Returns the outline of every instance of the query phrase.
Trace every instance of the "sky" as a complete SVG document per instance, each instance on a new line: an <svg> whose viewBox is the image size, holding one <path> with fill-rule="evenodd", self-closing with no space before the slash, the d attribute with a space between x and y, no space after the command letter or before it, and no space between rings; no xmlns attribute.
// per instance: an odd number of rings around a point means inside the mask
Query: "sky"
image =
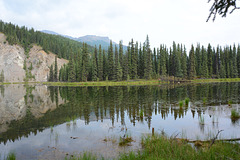
<svg viewBox="0 0 240 160"><path fill-rule="evenodd" d="M133 37L133 41L144 42L148 34L151 47L159 47L160 44L166 44L168 47L171 46L173 41L184 44L189 49L193 43L195 45L198 43L205 46L209 43L213 46L220 45L224 46L240 43L240 10L236 10L225 18L218 16L215 21L206 22L211 4L206 0L0 0L0 19L6 22L10 22L16 24L37 30L48 30L56 32L60 34L76 37L87 35L107 36L111 39L116 42L123 40L123 44L127 45Z"/></svg>

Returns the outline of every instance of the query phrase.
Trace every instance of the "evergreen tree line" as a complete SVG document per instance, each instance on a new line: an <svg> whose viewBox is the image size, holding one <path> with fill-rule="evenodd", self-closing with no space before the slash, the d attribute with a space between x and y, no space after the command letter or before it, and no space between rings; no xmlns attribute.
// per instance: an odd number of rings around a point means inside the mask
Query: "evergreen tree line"
<svg viewBox="0 0 240 160"><path fill-rule="evenodd" d="M97 49L96 45L92 55L88 53L86 44L83 45L82 54L79 54L71 58L68 65L64 65L60 70L59 76L58 80L71 82L82 81L98 81L110 80L117 81L135 79L143 79L175 77L184 79L205 78L235 78L240 77L240 44L237 48L235 45L222 47L218 46L215 48L208 44L207 48L199 44L195 47L192 45L188 55L184 45L173 42L173 44L169 49L165 45L161 44L159 48L155 48L151 50L148 36L143 44L136 42L132 39L128 46L126 53L123 53L123 46L121 40L118 46L113 46L111 41L107 51L101 49L101 44Z"/></svg>
<svg viewBox="0 0 240 160"><path fill-rule="evenodd" d="M42 46L43 50L45 50L48 54L48 50L58 55L59 58L69 59L73 54L78 54L81 52L82 46L83 46L81 42L78 42L58 35L54 35L48 34L38 31L34 31L34 29L33 28L29 29L28 28L24 26L20 27L11 23L6 23L0 20L0 32L4 33L7 37L7 40L10 45L18 44L22 46L25 50L25 54L29 55L28 54L28 53L32 46L32 44L36 44ZM93 47L89 46L88 47L89 51L93 52Z"/></svg>
<svg viewBox="0 0 240 160"><path fill-rule="evenodd" d="M50 67L50 71L48 77L48 81L53 82L57 82L58 80L58 69L57 60L57 56L55 56L54 69L53 67L53 63Z"/></svg>
<svg viewBox="0 0 240 160"><path fill-rule="evenodd" d="M192 44L188 57L185 45L173 43L173 44L169 49L165 45L161 44L159 48L155 48L151 50L148 36L143 44L131 40L125 53L123 53L123 45L120 40L119 46L113 46L112 41L107 51L103 50L100 45L94 48L84 43L79 42L57 35L52 35L29 29L25 26L21 27L10 23L5 23L0 20L0 31L6 35L9 45L18 44L24 47L27 56L32 44L41 45L46 52L50 51L57 54L58 58L64 58L69 60L69 64L63 66L58 75L56 64L54 64L56 68L50 66L49 81L68 81L72 82L77 81L94 81L113 80L117 81L135 79L145 79L158 78L170 76L186 79L201 78L233 78L240 77L240 47L235 45L222 47L218 46L214 48L209 44L206 48L198 44L195 48Z"/></svg>

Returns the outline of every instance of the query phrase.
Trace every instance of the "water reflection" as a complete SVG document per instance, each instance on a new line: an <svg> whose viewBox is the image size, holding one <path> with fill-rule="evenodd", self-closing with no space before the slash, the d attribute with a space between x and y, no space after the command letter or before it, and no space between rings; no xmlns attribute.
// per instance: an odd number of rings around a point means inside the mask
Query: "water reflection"
<svg viewBox="0 0 240 160"><path fill-rule="evenodd" d="M217 130L221 127L227 127L229 131L224 133L229 137L237 135L230 135L233 130L239 130L239 121L233 121L231 126L229 126L230 114L232 108L240 109L238 105L240 98L240 83L216 83L212 84L197 84L174 86L172 85L158 86L98 87L63 87L43 86L39 85L33 86L16 85L0 86L1 93L0 100L0 143L6 144L9 142L19 141L24 138L44 132L47 128L51 128L50 139L54 141L55 146L59 145L61 137L60 133L53 131L56 126L63 124L66 132L70 134L79 130L77 123L80 119L86 126L90 126L91 122L97 122L96 130L104 120L109 120L112 124L107 129L116 127L118 125L126 127L139 128L139 126L147 126L149 132L153 126L158 131L165 129L171 134L176 131L184 133L185 131L193 137L199 135L209 134L213 130ZM187 97L191 98L188 106L179 107L179 101L183 100ZM233 104L231 108L226 104L231 100ZM204 125L200 123L200 116L204 119ZM137 132L145 132L143 128ZM143 117L140 115L143 111Z"/></svg>

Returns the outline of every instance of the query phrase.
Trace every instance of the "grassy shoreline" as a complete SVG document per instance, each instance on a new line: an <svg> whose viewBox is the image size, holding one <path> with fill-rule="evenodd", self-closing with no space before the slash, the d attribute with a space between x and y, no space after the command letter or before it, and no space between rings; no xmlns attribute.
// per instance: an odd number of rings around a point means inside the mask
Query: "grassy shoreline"
<svg viewBox="0 0 240 160"><path fill-rule="evenodd" d="M171 139L166 137L162 135L158 135L156 136L149 136L144 138L142 143L143 149L143 151L137 153L131 152L127 154L122 154L124 155L120 156L120 160L129 160L155 159L200 159L198 160L207 159L239 159L240 155L239 156L240 148L240 147L238 143L234 143L224 142L222 141L216 142L212 145L211 146L211 142L207 143L203 143L199 142L195 144L195 147L183 140L175 138Z"/></svg>
<svg viewBox="0 0 240 160"><path fill-rule="evenodd" d="M194 146L190 144L184 140L176 138L170 138L163 135L157 135L153 136L149 135L149 136L143 138L141 144L143 149L136 151L132 151L128 153L123 153L119 155L121 156L114 158L120 160L137 160L168 159L193 159L200 160L204 159L208 160L217 159L239 159L240 148L239 144L235 142L233 143L218 141L212 144L210 140L210 142L206 142L196 141ZM65 159L74 160L80 159L84 160L91 159L96 160L100 158L90 152L79 156L66 157ZM101 159L106 159L102 157Z"/></svg>
<svg viewBox="0 0 240 160"><path fill-rule="evenodd" d="M17 84L41 84L51 86L125 86L144 85L155 85L168 84L171 82L169 81L162 81L157 79L154 79L150 80L138 80L120 81L98 81L80 82L14 82L10 83L10 82L5 83L1 83L2 85ZM180 83L211 83L230 82L240 82L240 78L227 78L223 79L198 79L190 80L182 82L180 80ZM175 81L175 83L178 83L178 81Z"/></svg>
<svg viewBox="0 0 240 160"><path fill-rule="evenodd" d="M2 85L17 84L27 84L25 85L34 84L39 84L51 86L127 86L144 85L155 85L164 84L168 84L168 82L166 81L160 81L155 79L153 80L138 80L120 81L97 81L79 82L18 82L6 83L2 83Z"/></svg>
<svg viewBox="0 0 240 160"><path fill-rule="evenodd" d="M240 82L240 78L223 78L221 79L197 79L191 80L191 82L196 83L210 83L225 82Z"/></svg>

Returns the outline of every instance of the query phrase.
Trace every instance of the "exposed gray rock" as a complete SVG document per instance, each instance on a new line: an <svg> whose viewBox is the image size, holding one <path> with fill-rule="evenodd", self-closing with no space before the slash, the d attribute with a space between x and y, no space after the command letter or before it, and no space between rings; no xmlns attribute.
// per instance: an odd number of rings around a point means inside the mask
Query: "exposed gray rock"
<svg viewBox="0 0 240 160"><path fill-rule="evenodd" d="M55 58L55 54L51 53L47 54L40 46L33 45L33 46L30 50L29 54L29 58L28 59L24 53L24 49L21 47L17 45L9 45L4 34L0 33L0 73L3 69L4 73L4 81L7 82L23 82L25 78L26 74L25 70L23 69L24 65L24 61L26 58L26 65L28 69L32 63L32 67L33 67L31 71L32 75L34 75L35 79L29 79L29 81L45 82L47 80L50 68L51 65L54 64ZM58 58L57 60L58 64L58 70L60 69L63 64L68 63L68 60Z"/></svg>

